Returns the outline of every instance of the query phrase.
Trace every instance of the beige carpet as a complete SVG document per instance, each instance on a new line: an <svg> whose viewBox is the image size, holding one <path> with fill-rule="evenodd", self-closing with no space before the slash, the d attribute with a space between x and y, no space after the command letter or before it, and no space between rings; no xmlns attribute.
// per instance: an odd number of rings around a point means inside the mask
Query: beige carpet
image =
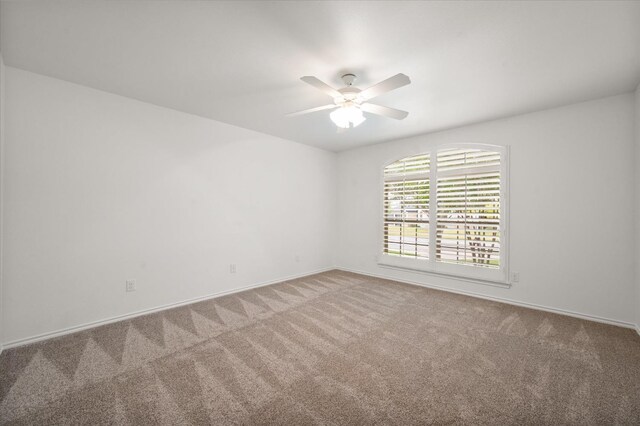
<svg viewBox="0 0 640 426"><path fill-rule="evenodd" d="M336 271L332 271L125 321L3 352L0 358L0 417L3 423L30 424L403 424L640 424L640 337L632 330Z"/></svg>

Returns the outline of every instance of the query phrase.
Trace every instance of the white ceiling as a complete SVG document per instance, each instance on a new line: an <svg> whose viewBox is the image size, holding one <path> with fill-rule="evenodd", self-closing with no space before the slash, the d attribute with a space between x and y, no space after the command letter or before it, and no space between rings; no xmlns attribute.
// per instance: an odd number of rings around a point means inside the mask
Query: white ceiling
<svg viewBox="0 0 640 426"><path fill-rule="evenodd" d="M78 2L3 2L1 8L1 48L6 64L61 79L335 151L632 90L640 81L640 2L359 2L144 2L130 1ZM314 75L337 87L343 71L355 72L360 78L355 84L363 88L402 71L411 77L412 84L377 98L377 103L411 112L402 122L370 115L364 125L338 135L326 111L288 119L285 113L330 103L330 98L299 80L302 75Z"/></svg>

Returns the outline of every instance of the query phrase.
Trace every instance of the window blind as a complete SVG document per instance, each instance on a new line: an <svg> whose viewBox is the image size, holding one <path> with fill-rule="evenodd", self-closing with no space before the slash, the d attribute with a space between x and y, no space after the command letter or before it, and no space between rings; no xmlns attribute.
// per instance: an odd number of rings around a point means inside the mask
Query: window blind
<svg viewBox="0 0 640 426"><path fill-rule="evenodd" d="M429 259L429 233L430 155L425 154L399 160L385 167L384 174L384 210L383 253L388 255L420 259Z"/></svg>
<svg viewBox="0 0 640 426"><path fill-rule="evenodd" d="M436 261L440 262L494 268L500 268L500 200L501 196L500 153L489 151L468 149L439 151L437 158L437 184L436 243Z"/></svg>

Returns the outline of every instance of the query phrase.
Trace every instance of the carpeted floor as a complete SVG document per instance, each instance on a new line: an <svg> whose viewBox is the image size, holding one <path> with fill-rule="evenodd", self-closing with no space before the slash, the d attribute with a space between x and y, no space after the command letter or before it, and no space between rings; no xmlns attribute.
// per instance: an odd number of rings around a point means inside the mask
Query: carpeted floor
<svg viewBox="0 0 640 426"><path fill-rule="evenodd" d="M6 351L0 357L0 416L2 423L33 424L405 424L640 424L640 338L635 331L339 271L332 271L141 317Z"/></svg>

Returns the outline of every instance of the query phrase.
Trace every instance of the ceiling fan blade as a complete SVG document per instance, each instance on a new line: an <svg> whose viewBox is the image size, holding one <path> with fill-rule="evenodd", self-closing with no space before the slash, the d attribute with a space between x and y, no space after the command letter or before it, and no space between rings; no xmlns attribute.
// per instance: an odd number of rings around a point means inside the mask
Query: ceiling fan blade
<svg viewBox="0 0 640 426"><path fill-rule="evenodd" d="M401 120L407 117L409 113L405 111L369 103L365 103L361 105L362 112L363 111L395 119Z"/></svg>
<svg viewBox="0 0 640 426"><path fill-rule="evenodd" d="M338 107L338 105L332 104L322 106L313 108L300 111L287 114L286 115L286 116L291 117L297 116L305 114L324 110L333 109Z"/></svg>
<svg viewBox="0 0 640 426"><path fill-rule="evenodd" d="M313 76L302 76L301 80L319 89L328 95L334 98L343 96L342 94L332 87Z"/></svg>
<svg viewBox="0 0 640 426"><path fill-rule="evenodd" d="M402 87L411 83L409 77L401 73L387 79L381 82L362 91L359 95L362 100L368 100L395 89Z"/></svg>

